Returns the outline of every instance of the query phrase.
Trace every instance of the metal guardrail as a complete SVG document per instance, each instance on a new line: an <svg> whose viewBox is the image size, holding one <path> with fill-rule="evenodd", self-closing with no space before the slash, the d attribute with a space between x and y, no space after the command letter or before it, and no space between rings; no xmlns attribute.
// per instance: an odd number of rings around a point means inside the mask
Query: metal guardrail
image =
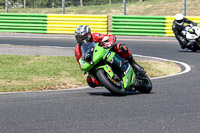
<svg viewBox="0 0 200 133"><path fill-rule="evenodd" d="M117 35L133 35L150 36L165 36L165 17L163 16L141 16L117 15L113 15L112 18L112 34Z"/></svg>
<svg viewBox="0 0 200 133"><path fill-rule="evenodd" d="M131 35L150 36L174 36L174 34L172 30L172 25L175 18L171 16L138 16L120 15L113 15L112 18L112 34L117 35ZM192 16L187 16L185 17L196 23L200 24L200 17Z"/></svg>
<svg viewBox="0 0 200 133"><path fill-rule="evenodd" d="M34 33L46 33L46 32L47 20L46 22L47 16L44 14L25 14L5 13L0 13L0 32L17 32Z"/></svg>
<svg viewBox="0 0 200 133"><path fill-rule="evenodd" d="M36 33L41 33L64 34L74 34L75 29L80 25L90 25L92 32L96 32L104 34L108 34L108 19L107 15L74 15L52 14L30 14L8 13L0 13L0 32L13 32ZM174 19L174 16L142 16L120 15L112 15L112 35L129 35L152 36L174 36L172 29L172 23ZM200 24L200 17L192 16L185 16L189 19L199 24Z"/></svg>
<svg viewBox="0 0 200 133"><path fill-rule="evenodd" d="M107 15L64 15L51 14L47 15L47 33L51 33L68 34L74 34L75 29L80 25L89 25L91 29L92 32L96 32L104 34L107 34L108 32L108 24Z"/></svg>
<svg viewBox="0 0 200 133"><path fill-rule="evenodd" d="M107 15L69 15L49 14L28 14L8 13L0 13L0 32L14 32L35 33L46 33L67 34L74 34L75 29L80 25L89 25L91 28L92 32L97 32L105 34L107 34L108 30L107 31L108 26L107 21Z"/></svg>

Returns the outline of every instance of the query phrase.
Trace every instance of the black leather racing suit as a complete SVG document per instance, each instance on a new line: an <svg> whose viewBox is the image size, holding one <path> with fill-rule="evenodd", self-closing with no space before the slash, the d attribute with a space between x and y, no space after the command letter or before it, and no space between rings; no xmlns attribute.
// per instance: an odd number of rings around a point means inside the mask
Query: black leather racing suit
<svg viewBox="0 0 200 133"><path fill-rule="evenodd" d="M192 24L193 25L197 25L197 24L191 21L184 17L183 19L183 23L184 21L183 25L180 25L176 24L176 20L173 21L173 24L172 29L174 33L177 40L178 40L181 47L183 49L187 47L186 43L185 43L182 41L186 38L182 35L181 36L181 31L183 27L184 27L184 23Z"/></svg>

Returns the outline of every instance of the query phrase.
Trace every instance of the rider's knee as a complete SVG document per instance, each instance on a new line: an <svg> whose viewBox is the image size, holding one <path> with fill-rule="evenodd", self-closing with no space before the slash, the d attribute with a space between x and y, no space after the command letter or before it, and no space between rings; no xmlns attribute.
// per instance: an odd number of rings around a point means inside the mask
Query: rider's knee
<svg viewBox="0 0 200 133"><path fill-rule="evenodd" d="M126 52L127 54L128 50L128 49L126 45L124 44L119 44L119 48L122 52Z"/></svg>
<svg viewBox="0 0 200 133"><path fill-rule="evenodd" d="M116 45L115 43L114 50L117 51L119 53L123 52L127 53L129 51L126 45L122 43L117 43Z"/></svg>

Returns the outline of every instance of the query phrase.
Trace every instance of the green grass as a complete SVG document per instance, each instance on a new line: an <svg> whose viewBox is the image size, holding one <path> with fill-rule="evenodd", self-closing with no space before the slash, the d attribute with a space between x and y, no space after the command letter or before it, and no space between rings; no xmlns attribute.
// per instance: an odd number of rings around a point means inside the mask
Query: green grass
<svg viewBox="0 0 200 133"><path fill-rule="evenodd" d="M183 0L146 0L143 2L137 2L127 3L126 11L127 15L140 15L169 16L173 16L177 13L182 13L183 11ZM120 4L104 5L89 6L77 7L66 7L65 9L65 13L68 14L106 14L111 16L112 15L123 15L123 3L122 0ZM25 8L27 9L21 8L9 8L8 12L11 13L28 13L49 14L62 14L62 9L61 7L59 8ZM198 11L200 7L199 0L187 0L187 15L190 16L196 16L200 15L200 11L199 13ZM5 13L5 9L0 9L0 13Z"/></svg>
<svg viewBox="0 0 200 133"><path fill-rule="evenodd" d="M78 85L83 84L84 86L85 80L85 76L84 78L83 72L81 72L75 59L75 57L53 56L31 56L11 55L0 55L0 85L1 83L0 90L1 92L14 91L40 90L54 88L61 86L64 85L68 88L71 86L71 87L75 87Z"/></svg>
<svg viewBox="0 0 200 133"><path fill-rule="evenodd" d="M74 88L87 85L86 81L86 77L80 69L76 60L74 56L41 56L37 55L33 56L15 55L0 55L0 92L28 91L51 90L57 89L61 89ZM176 73L181 69L172 63L153 61L154 63L151 61L138 61L139 64L145 67L145 69L150 77L155 77L159 76L168 75L175 72L167 72L163 70L167 68L173 70L177 69ZM166 66L164 68L158 66Z"/></svg>

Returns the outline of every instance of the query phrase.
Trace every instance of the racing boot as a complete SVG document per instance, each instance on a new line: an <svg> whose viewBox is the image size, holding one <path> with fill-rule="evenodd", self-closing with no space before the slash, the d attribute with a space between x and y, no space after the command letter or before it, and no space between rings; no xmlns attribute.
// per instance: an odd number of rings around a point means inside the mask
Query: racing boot
<svg viewBox="0 0 200 133"><path fill-rule="evenodd" d="M137 64L132 55L130 55L127 60L128 60L128 61L131 65L136 73L139 74L145 74L146 72L143 67L138 64Z"/></svg>

